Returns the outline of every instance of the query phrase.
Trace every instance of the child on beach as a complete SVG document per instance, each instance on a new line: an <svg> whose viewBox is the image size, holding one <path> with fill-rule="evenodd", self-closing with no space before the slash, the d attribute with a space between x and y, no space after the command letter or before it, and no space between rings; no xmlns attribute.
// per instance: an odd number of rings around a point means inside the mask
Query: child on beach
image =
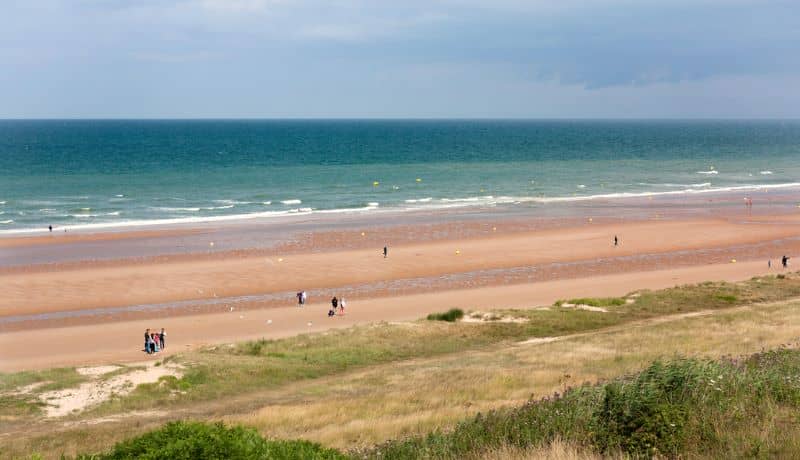
<svg viewBox="0 0 800 460"><path fill-rule="evenodd" d="M344 316L346 303L344 298L340 298L339 301L339 314Z"/></svg>

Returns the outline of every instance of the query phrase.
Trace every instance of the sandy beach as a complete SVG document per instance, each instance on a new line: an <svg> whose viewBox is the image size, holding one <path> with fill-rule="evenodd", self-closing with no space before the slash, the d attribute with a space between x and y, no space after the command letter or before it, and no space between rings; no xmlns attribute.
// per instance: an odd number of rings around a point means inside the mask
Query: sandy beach
<svg viewBox="0 0 800 460"><path fill-rule="evenodd" d="M540 220L462 220L416 228L402 225L340 229L307 233L271 247L172 254L150 257L113 257L114 248L121 242L184 237L214 239L208 230L190 229L73 236L57 244L79 252L81 244L92 244L111 252L112 257L49 264L19 264L5 267L0 274L4 295L0 300L0 368L4 371L60 366L127 362L145 359L139 339L144 328L168 328L168 354L189 347L263 337L271 338L371 322L413 320L443 309L530 308L549 304L560 298L621 295L631 291L711 280L739 280L768 272L767 259L773 259L773 272L779 271L779 256L800 252L800 216L782 213L751 215L736 212L726 215L686 217L664 209L658 218L636 219L591 218L579 216L547 222ZM6 247L27 248L53 247L52 238L36 237L5 241ZM329 320L325 315L331 296L348 298L347 315ZM299 290L309 291L310 304L298 309L294 295ZM382 241L389 243L389 257L382 258ZM619 236L620 246L613 245L613 236ZM92 346L82 346L88 336Z"/></svg>

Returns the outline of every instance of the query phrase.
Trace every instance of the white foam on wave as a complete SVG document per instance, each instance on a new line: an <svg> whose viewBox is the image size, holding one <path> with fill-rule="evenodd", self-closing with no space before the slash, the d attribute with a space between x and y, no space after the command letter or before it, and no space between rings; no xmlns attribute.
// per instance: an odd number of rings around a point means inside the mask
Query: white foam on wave
<svg viewBox="0 0 800 460"><path fill-rule="evenodd" d="M204 207L201 209L206 210L210 210L225 209L229 209L235 207L235 205L233 204L228 204L230 205L216 206L208 207Z"/></svg>
<svg viewBox="0 0 800 460"><path fill-rule="evenodd" d="M285 205L290 205L301 204L302 202L301 200L297 199L289 199L287 200L282 200L281 203Z"/></svg>
<svg viewBox="0 0 800 460"><path fill-rule="evenodd" d="M763 170L765 171L760 171L760 174L763 175L772 175L773 173L774 172L767 170Z"/></svg>
<svg viewBox="0 0 800 460"><path fill-rule="evenodd" d="M0 224L9 224L14 223L14 220L12 219L8 219L10 220L6 220L0 221Z"/></svg>
<svg viewBox="0 0 800 460"><path fill-rule="evenodd" d="M582 184L579 184L577 187L577 188L582 189L586 188L586 185Z"/></svg>
<svg viewBox="0 0 800 460"><path fill-rule="evenodd" d="M272 203L272 201L265 201L261 203L264 205L271 205Z"/></svg>
<svg viewBox="0 0 800 460"><path fill-rule="evenodd" d="M707 171L697 171L697 174L712 175L716 175L720 173L716 170L709 170Z"/></svg>
<svg viewBox="0 0 800 460"><path fill-rule="evenodd" d="M4 205L8 202L5 201L0 201L0 205Z"/></svg>
<svg viewBox="0 0 800 460"><path fill-rule="evenodd" d="M124 197L126 195L120 194L116 194L115 197L120 198Z"/></svg>
<svg viewBox="0 0 800 460"><path fill-rule="evenodd" d="M150 209L161 211L170 212L196 212L200 211L200 207L151 207Z"/></svg>
<svg viewBox="0 0 800 460"><path fill-rule="evenodd" d="M367 207L377 207L381 204L378 202L369 202L367 205Z"/></svg>
<svg viewBox="0 0 800 460"><path fill-rule="evenodd" d="M425 197L427 198L415 199L409 199L405 200L405 203L423 203L432 201L433 198L431 197Z"/></svg>
<svg viewBox="0 0 800 460"><path fill-rule="evenodd" d="M495 197L488 195L487 196L483 196L460 198L443 198L438 201L445 203L463 203L478 202L487 200L491 200Z"/></svg>
<svg viewBox="0 0 800 460"><path fill-rule="evenodd" d="M667 187L674 188L672 187L687 188L700 188L709 187L712 185L710 182L696 183L687 184L673 183L658 183L654 184L648 183L643 183L641 182L636 185L646 186L659 187Z"/></svg>

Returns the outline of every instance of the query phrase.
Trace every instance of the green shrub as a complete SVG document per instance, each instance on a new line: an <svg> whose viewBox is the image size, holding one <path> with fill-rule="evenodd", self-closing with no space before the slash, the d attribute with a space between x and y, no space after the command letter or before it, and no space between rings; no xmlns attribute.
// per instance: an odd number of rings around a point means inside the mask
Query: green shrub
<svg viewBox="0 0 800 460"><path fill-rule="evenodd" d="M429 320L441 321L454 322L460 319L464 316L464 312L460 309L455 308L451 309L444 313L433 313L428 315L427 318Z"/></svg>
<svg viewBox="0 0 800 460"><path fill-rule="evenodd" d="M82 455L77 458L84 460L120 460L127 459L150 460L173 459L177 460L212 459L268 459L272 460L309 459L346 459L340 452L306 441L269 441L263 438L253 429L239 426L227 427L221 423L211 424L196 422L171 422L161 428L132 439L118 443L110 452L96 455Z"/></svg>

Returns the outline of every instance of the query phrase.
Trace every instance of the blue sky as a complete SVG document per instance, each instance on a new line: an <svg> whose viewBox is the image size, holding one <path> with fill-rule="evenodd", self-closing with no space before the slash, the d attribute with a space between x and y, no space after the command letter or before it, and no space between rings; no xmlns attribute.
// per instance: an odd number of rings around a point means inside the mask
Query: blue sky
<svg viewBox="0 0 800 460"><path fill-rule="evenodd" d="M431 117L617 118L622 117L800 118L800 7L797 0L559 0L408 0L391 2L375 0L1 0L0 5L0 118L122 118Z"/></svg>

